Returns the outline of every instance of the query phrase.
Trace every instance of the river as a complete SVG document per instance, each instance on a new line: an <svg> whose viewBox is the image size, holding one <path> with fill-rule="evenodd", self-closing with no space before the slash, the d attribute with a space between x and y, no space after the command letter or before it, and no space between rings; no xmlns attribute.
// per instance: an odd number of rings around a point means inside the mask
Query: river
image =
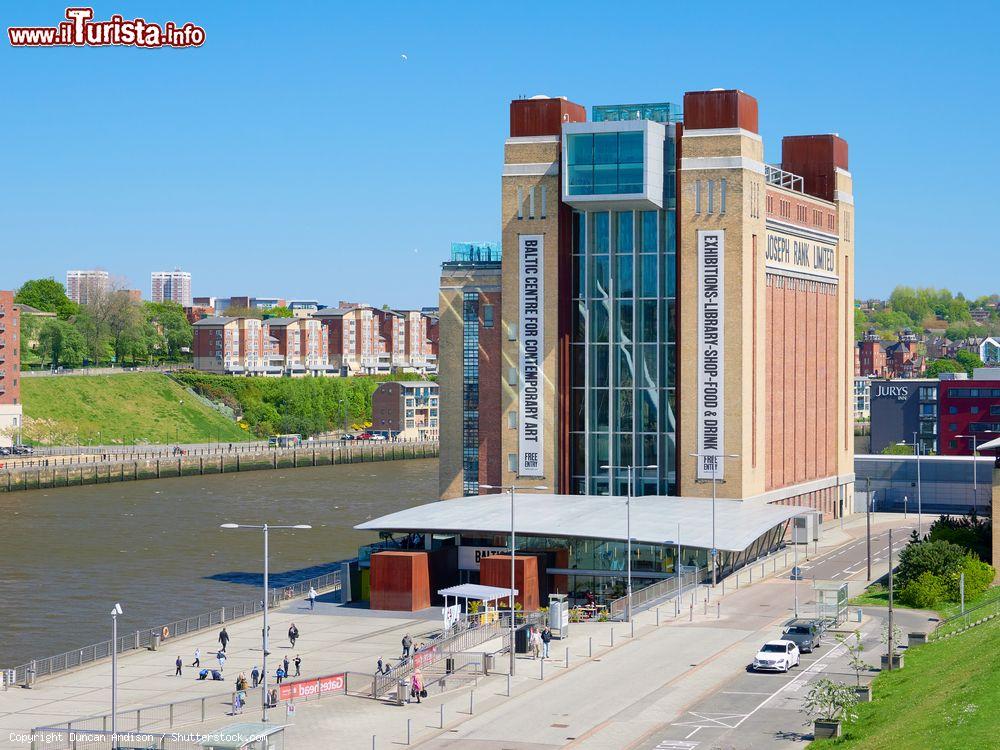
<svg viewBox="0 0 1000 750"><path fill-rule="evenodd" d="M125 610L119 621L120 634L208 611L213 608L259 598L262 569L262 534L251 530L220 530L220 523L312 524L313 530L273 531L270 536L270 569L280 586L282 573L297 573L316 567L318 575L336 561L355 556L359 545L378 539L373 533L356 531L351 527L365 520L436 499L438 460L402 460L396 461L166 479L0 494L0 667L10 667L110 638L110 611L117 600Z"/></svg>

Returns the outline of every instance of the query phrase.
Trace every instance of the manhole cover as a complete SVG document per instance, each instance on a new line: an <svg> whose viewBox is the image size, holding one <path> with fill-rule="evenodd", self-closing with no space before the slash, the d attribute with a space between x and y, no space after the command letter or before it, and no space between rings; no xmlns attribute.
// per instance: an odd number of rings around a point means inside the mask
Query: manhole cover
<svg viewBox="0 0 1000 750"><path fill-rule="evenodd" d="M555 728L568 728L569 724L559 723L554 723L550 725L550 727Z"/></svg>

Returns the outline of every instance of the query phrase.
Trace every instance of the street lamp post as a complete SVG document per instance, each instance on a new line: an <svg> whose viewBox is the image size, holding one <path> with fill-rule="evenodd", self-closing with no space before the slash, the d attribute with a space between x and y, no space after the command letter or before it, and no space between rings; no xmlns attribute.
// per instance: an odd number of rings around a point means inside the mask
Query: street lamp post
<svg viewBox="0 0 1000 750"><path fill-rule="evenodd" d="M515 672L515 614L514 610L515 598L515 548L515 490L538 490L543 491L549 488L545 486L517 486L513 485L503 486L480 484L480 488L504 491L509 491L510 497L511 524L510 529L511 564L510 601L510 648L509 671L512 678Z"/></svg>
<svg viewBox="0 0 1000 750"><path fill-rule="evenodd" d="M712 471L712 545L711 554L712 576L712 587L715 588L717 581L717 557L716 534L716 502L717 490L716 490L718 471L720 463L716 463ZM699 452L688 455L698 458L702 458L710 456L715 458L717 462L726 459L737 459L741 457L737 454L704 453Z"/></svg>
<svg viewBox="0 0 1000 750"><path fill-rule="evenodd" d="M286 529L305 530L312 529L311 525L305 524L274 526L266 524L256 525L226 523L219 526L224 529L247 529L263 531L263 560L264 566L263 581L264 597L263 601L262 656L261 682L262 708L262 722L267 722L268 697L267 690L267 661L269 640L268 627L269 593L268 547L269 531L275 529Z"/></svg>
<svg viewBox="0 0 1000 750"><path fill-rule="evenodd" d="M117 616L123 613L120 603L116 603L111 611L112 621L112 642L111 646L112 656L112 682L111 705L111 728L112 750L116 750L117 746L117 653L118 649L117 634Z"/></svg>
<svg viewBox="0 0 1000 750"><path fill-rule="evenodd" d="M624 469L628 471L627 482L626 507L626 544L627 566L626 613L626 621L631 622L632 616L632 563L630 509L630 504L634 494L633 476L636 469L656 469L657 465L636 466L630 465L602 465L600 469L612 471L618 469ZM612 481L609 485L613 491L614 485Z"/></svg>
<svg viewBox="0 0 1000 750"><path fill-rule="evenodd" d="M913 432L914 438L912 444L905 441L900 441L897 445L912 445L916 456L917 500L918 504L918 536L922 534L922 498L921 475L921 448L918 437L918 431Z"/></svg>
<svg viewBox="0 0 1000 750"><path fill-rule="evenodd" d="M976 461L977 457L978 437L978 433L974 433L967 435L955 435L956 438L972 439L973 449L972 455L973 459L973 512L978 515L978 489L977 466ZM985 430L981 432L988 435L997 432L992 430Z"/></svg>

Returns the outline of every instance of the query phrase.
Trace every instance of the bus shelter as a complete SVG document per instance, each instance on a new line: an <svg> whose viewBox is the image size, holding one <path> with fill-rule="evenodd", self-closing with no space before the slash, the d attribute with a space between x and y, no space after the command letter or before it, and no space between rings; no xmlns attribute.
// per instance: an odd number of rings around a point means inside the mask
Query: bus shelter
<svg viewBox="0 0 1000 750"><path fill-rule="evenodd" d="M454 621L449 624L449 612L457 620L460 613L468 623L471 614L473 619L481 623L489 623L494 622L498 619L500 606L495 603L499 600L509 600L512 592L510 588L504 588L478 584L472 584L466 583L438 590L438 594L444 597L445 601L444 610L447 629ZM470 612L470 602L480 603L472 607ZM520 592L515 588L513 592L514 597ZM453 597L455 603L449 603Z"/></svg>

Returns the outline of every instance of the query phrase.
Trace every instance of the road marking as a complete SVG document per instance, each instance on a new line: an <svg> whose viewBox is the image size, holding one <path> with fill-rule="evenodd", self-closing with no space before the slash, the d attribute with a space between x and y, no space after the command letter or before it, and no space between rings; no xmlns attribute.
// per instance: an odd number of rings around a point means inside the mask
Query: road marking
<svg viewBox="0 0 1000 750"><path fill-rule="evenodd" d="M723 694L728 694L751 695L769 695L769 693L761 691L719 691Z"/></svg>
<svg viewBox="0 0 1000 750"><path fill-rule="evenodd" d="M740 713L720 713L696 712L690 711L689 715L695 717L698 721L674 722L674 726L687 726L696 727L696 731L703 728L721 728L732 729L740 724L726 723L738 719L745 719L747 715ZM704 724L700 722L708 722L710 723Z"/></svg>

